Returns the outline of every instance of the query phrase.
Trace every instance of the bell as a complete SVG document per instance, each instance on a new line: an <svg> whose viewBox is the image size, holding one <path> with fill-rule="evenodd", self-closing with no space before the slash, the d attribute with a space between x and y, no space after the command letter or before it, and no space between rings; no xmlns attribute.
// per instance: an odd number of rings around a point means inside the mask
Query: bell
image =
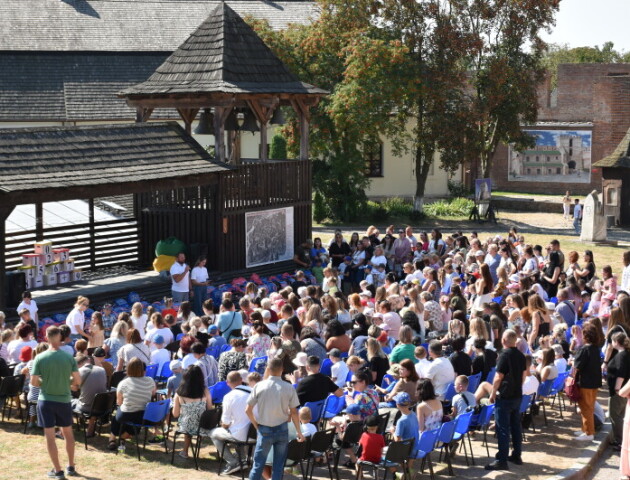
<svg viewBox="0 0 630 480"><path fill-rule="evenodd" d="M282 125L286 124L286 119L280 107L277 107L274 111L274 112L270 121L270 124L275 125Z"/></svg>
<svg viewBox="0 0 630 480"><path fill-rule="evenodd" d="M193 133L199 135L214 135L214 115L211 113L209 108L205 108L201 113L199 117L199 122Z"/></svg>
<svg viewBox="0 0 630 480"><path fill-rule="evenodd" d="M240 129L237 118L237 113L235 109L232 109L232 110L228 116L224 124L224 130L229 131L236 131Z"/></svg>
<svg viewBox="0 0 630 480"><path fill-rule="evenodd" d="M240 128L241 131L247 131L252 133L256 132L260 130L255 117L252 111L248 109L244 114L244 120Z"/></svg>

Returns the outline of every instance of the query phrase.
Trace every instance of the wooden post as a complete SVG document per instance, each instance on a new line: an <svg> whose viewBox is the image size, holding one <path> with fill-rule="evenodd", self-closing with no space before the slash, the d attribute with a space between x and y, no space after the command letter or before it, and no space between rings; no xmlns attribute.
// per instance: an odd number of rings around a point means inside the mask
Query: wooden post
<svg viewBox="0 0 630 480"><path fill-rule="evenodd" d="M260 159L263 163L268 161L267 140L267 132L268 126L267 122L260 122Z"/></svg>
<svg viewBox="0 0 630 480"><path fill-rule="evenodd" d="M254 113L260 125L260 152L259 159L262 162L268 162L267 135L269 122L275 109L278 108L279 100L278 98L274 98L267 105L263 105L259 100L249 100L248 103L250 108Z"/></svg>
<svg viewBox="0 0 630 480"><path fill-rule="evenodd" d="M96 253L95 230L94 207L94 199L90 198L88 201L89 215L89 233L90 255L90 269L93 270L96 268Z"/></svg>
<svg viewBox="0 0 630 480"><path fill-rule="evenodd" d="M43 205L40 201L35 204L36 229L36 241L44 241L43 226Z"/></svg>
<svg viewBox="0 0 630 480"><path fill-rule="evenodd" d="M301 112L300 115L300 160L307 161L309 160L309 120L305 112Z"/></svg>
<svg viewBox="0 0 630 480"><path fill-rule="evenodd" d="M225 107L214 107L214 125L215 147L215 159L222 162L225 162L224 147L224 123L222 120Z"/></svg>
<svg viewBox="0 0 630 480"><path fill-rule="evenodd" d="M11 206L9 207L4 207L0 208L0 310L7 312L6 311L7 304L6 283L6 220L15 207Z"/></svg>
<svg viewBox="0 0 630 480"><path fill-rule="evenodd" d="M153 108L147 108L139 106L136 109L136 123L142 123L148 121L153 111Z"/></svg>

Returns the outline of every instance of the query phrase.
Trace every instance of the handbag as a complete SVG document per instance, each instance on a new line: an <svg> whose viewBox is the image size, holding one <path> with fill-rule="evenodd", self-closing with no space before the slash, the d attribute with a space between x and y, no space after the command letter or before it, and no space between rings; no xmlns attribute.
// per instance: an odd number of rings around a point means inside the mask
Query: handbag
<svg viewBox="0 0 630 480"><path fill-rule="evenodd" d="M569 400L573 402L578 402L581 397L581 393L579 385L574 377L569 377L566 379L564 391Z"/></svg>

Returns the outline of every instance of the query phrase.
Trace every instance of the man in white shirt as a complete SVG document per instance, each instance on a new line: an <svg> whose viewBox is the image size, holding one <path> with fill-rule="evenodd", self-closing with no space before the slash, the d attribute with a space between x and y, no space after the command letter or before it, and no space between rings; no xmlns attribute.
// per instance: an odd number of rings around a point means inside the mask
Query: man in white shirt
<svg viewBox="0 0 630 480"><path fill-rule="evenodd" d="M436 395L439 400L443 401L448 385L454 381L455 377L455 371L449 359L443 357L442 345L439 341L433 340L429 346L429 355L433 360L426 372L426 378L428 378L432 381Z"/></svg>
<svg viewBox="0 0 630 480"><path fill-rule="evenodd" d="M249 387L242 385L242 377L238 371L231 371L227 377L227 383L231 390L223 399L222 407L221 426L212 430L210 434L211 439L215 446L219 455L223 453L223 457L227 464L225 468L221 473L226 474L233 473L241 469L239 458L228 448L223 452L223 448L225 442L244 441L246 440L249 427L251 422L245 412L251 391ZM244 452L240 452L239 457L244 460Z"/></svg>
<svg viewBox="0 0 630 480"><path fill-rule="evenodd" d="M416 346L414 353L415 358L419 361L415 364L415 369L420 379L421 378L426 378L428 369L431 365L431 362L427 358L427 353L426 349L422 346Z"/></svg>
<svg viewBox="0 0 630 480"><path fill-rule="evenodd" d="M582 216L582 206L579 202L579 199L575 199L575 203L573 215L574 220L573 225L577 234L580 234L580 220Z"/></svg>
<svg viewBox="0 0 630 480"><path fill-rule="evenodd" d="M175 303L179 303L189 300L189 294L191 290L190 275L190 267L185 262L185 253L179 253L176 260L171 267L170 272L172 283L172 298Z"/></svg>
<svg viewBox="0 0 630 480"><path fill-rule="evenodd" d="M620 289L630 294L630 250L623 253L623 259L624 269L623 269L621 285Z"/></svg>
<svg viewBox="0 0 630 480"><path fill-rule="evenodd" d="M348 374L349 370L347 365L341 358L341 353L339 349L333 347L328 354L329 358L333 363L331 370L331 377L333 382L340 388L345 387Z"/></svg>
<svg viewBox="0 0 630 480"><path fill-rule="evenodd" d="M38 308L36 302L32 298L30 291L25 291L22 295L22 301L17 308L17 312L19 312L23 309L28 309L30 313L30 318L38 325Z"/></svg>

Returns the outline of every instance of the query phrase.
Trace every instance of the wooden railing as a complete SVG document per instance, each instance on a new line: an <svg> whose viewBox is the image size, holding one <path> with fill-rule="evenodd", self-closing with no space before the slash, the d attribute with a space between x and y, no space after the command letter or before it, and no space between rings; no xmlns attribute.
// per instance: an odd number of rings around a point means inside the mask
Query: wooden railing
<svg viewBox="0 0 630 480"><path fill-rule="evenodd" d="M45 227L43 231L43 240L52 241L54 247L69 248L76 266L80 268L93 269L99 267L127 264L135 264L138 260L138 234L136 221L131 219L115 219L94 223L93 235L91 235L89 223L51 227ZM27 230L6 234L6 256L7 270L12 270L23 264L21 255L33 252L33 245L36 241L36 230Z"/></svg>

